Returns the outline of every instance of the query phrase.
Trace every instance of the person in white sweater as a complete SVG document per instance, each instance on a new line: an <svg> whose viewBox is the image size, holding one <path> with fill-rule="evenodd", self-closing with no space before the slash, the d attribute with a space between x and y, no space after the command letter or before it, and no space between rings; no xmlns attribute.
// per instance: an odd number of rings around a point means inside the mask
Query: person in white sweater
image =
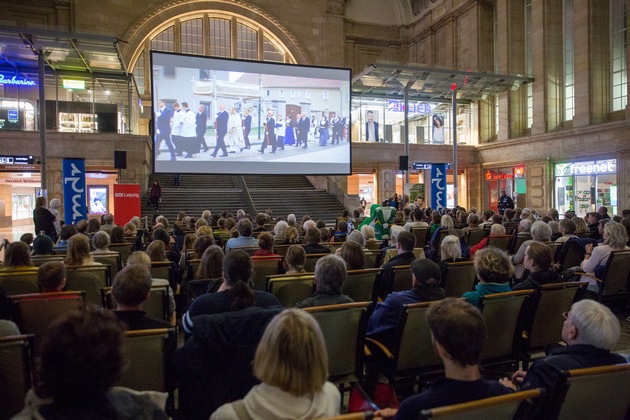
<svg viewBox="0 0 630 420"><path fill-rule="evenodd" d="M262 383L253 387L243 399L219 407L211 416L211 420L229 420L241 418L249 418L253 420L313 419L338 415L340 406L340 393L335 385L326 381L328 360L324 339L320 327L311 315L299 309L286 309L272 320L267 327L257 348L253 366L254 374Z"/></svg>

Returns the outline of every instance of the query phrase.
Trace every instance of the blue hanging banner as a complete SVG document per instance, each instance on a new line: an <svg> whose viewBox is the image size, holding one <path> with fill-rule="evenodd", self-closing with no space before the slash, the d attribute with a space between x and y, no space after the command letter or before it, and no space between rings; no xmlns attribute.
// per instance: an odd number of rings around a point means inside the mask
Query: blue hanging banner
<svg viewBox="0 0 630 420"><path fill-rule="evenodd" d="M446 190L446 164L431 164L431 206L433 209L440 210L446 206L447 193Z"/></svg>
<svg viewBox="0 0 630 420"><path fill-rule="evenodd" d="M85 171L85 159L71 158L73 159L63 159L62 166L62 171L64 199L64 220L66 225L74 224L83 219L87 220L87 207Z"/></svg>

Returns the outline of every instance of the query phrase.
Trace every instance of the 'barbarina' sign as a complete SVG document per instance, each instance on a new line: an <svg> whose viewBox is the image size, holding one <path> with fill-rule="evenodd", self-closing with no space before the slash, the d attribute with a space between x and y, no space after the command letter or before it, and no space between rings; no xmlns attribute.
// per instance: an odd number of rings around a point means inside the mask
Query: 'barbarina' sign
<svg viewBox="0 0 630 420"><path fill-rule="evenodd" d="M32 86L36 85L36 82L32 80L24 78L16 78L18 77L14 76L11 78L5 77L5 75L4 74L0 74L0 85L13 85Z"/></svg>

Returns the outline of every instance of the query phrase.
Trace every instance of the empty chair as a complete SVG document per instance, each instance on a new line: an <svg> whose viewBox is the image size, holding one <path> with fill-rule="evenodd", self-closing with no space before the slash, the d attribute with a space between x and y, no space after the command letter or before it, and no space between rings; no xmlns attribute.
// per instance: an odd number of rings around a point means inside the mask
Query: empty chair
<svg viewBox="0 0 630 420"><path fill-rule="evenodd" d="M266 278L270 275L275 275L279 273L279 269L282 263L282 258L275 256L262 256L258 257L252 258L252 271L253 269L251 280L255 289L263 291L267 290Z"/></svg>
<svg viewBox="0 0 630 420"><path fill-rule="evenodd" d="M279 300L283 307L293 307L298 302L310 297L313 292L314 274L308 273L309 274L297 275L285 275L267 276L267 291L275 296Z"/></svg>
<svg viewBox="0 0 630 420"><path fill-rule="evenodd" d="M369 250L373 250L377 251L381 249L383 245L383 241L381 239L380 241L376 240L374 241L367 241L365 245L365 247Z"/></svg>
<svg viewBox="0 0 630 420"><path fill-rule="evenodd" d="M196 274L198 269L201 264L201 259L191 259L187 260L187 281L191 281L195 279L196 279Z"/></svg>
<svg viewBox="0 0 630 420"><path fill-rule="evenodd" d="M37 266L32 269L25 270L5 271L0 272L0 287L9 295L13 295L37 293L40 292L37 279Z"/></svg>
<svg viewBox="0 0 630 420"><path fill-rule="evenodd" d="M110 253L102 253L92 254L93 261L99 262L104 265L108 265L110 268L110 276L112 280L120 270L122 270L123 265L122 261L121 256L118 252L112 252Z"/></svg>
<svg viewBox="0 0 630 420"><path fill-rule="evenodd" d="M343 283L342 288L342 293L352 298L355 302L376 301L378 290L376 286L375 288L377 278L381 270L377 268L370 268L362 270L354 270L348 271L346 279Z"/></svg>
<svg viewBox="0 0 630 420"><path fill-rule="evenodd" d="M109 272L110 267L106 265L96 265L94 266L72 266L66 267L66 289L74 291L85 291L85 298L87 302L97 305L101 304L100 288L111 286L111 280Z"/></svg>
<svg viewBox="0 0 630 420"><path fill-rule="evenodd" d="M630 404L630 364L617 365L570 370L565 373L566 381L553 400L555 404L547 418L564 420L581 418L586 419L621 419L626 418Z"/></svg>
<svg viewBox="0 0 630 420"><path fill-rule="evenodd" d="M32 336L24 335L17 336L0 337L0 420L5 420L9 419L23 408L25 395L31 387L31 377L32 365L31 360L32 340Z"/></svg>
<svg viewBox="0 0 630 420"><path fill-rule="evenodd" d="M613 251L608 258L600 279L593 275L582 273L576 273L584 275L582 278L587 277L595 279L599 286L599 291L597 295L599 302L622 298L627 298L630 294L628 287L628 281L630 273L630 251Z"/></svg>
<svg viewBox="0 0 630 420"><path fill-rule="evenodd" d="M516 238L513 242L513 247L508 251L512 254L515 254L520 248L523 243L527 241L532 239L531 233L527 232L520 232L516 234Z"/></svg>
<svg viewBox="0 0 630 420"><path fill-rule="evenodd" d="M585 249L584 243L577 238L570 238L562 244L556 251L555 261L560 265L559 271L563 271L569 268L579 266L584 259Z"/></svg>
<svg viewBox="0 0 630 420"><path fill-rule="evenodd" d="M479 419L503 419L522 418L516 414L521 413L520 410L525 403L525 411L530 404L532 400L540 397L542 393L542 389L533 389L500 396L493 397L464 403L424 410L420 414L419 419L432 419L434 418L458 420Z"/></svg>
<svg viewBox="0 0 630 420"><path fill-rule="evenodd" d="M442 286L445 291L445 297L459 297L473 289L476 279L476 270L472 261L468 261L466 262L452 262L447 265L446 277L442 279Z"/></svg>
<svg viewBox="0 0 630 420"><path fill-rule="evenodd" d="M410 265L404 265L400 266L396 266L393 268L392 279L392 284L388 287L387 294L391 292L402 291L411 289L412 283L412 275L410 269Z"/></svg>
<svg viewBox="0 0 630 420"><path fill-rule="evenodd" d="M172 273L173 269L173 263L169 261L151 261L151 278L167 279L170 283L173 275Z"/></svg>

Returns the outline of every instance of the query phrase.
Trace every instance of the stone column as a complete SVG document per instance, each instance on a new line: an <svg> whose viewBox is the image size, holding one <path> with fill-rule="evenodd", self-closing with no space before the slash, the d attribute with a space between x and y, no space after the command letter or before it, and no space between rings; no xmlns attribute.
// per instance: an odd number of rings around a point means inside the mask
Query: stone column
<svg viewBox="0 0 630 420"><path fill-rule="evenodd" d="M373 202L380 204L384 199L389 197L396 193L396 180L397 168L395 165L387 164L377 164L377 185L375 191L375 201Z"/></svg>

